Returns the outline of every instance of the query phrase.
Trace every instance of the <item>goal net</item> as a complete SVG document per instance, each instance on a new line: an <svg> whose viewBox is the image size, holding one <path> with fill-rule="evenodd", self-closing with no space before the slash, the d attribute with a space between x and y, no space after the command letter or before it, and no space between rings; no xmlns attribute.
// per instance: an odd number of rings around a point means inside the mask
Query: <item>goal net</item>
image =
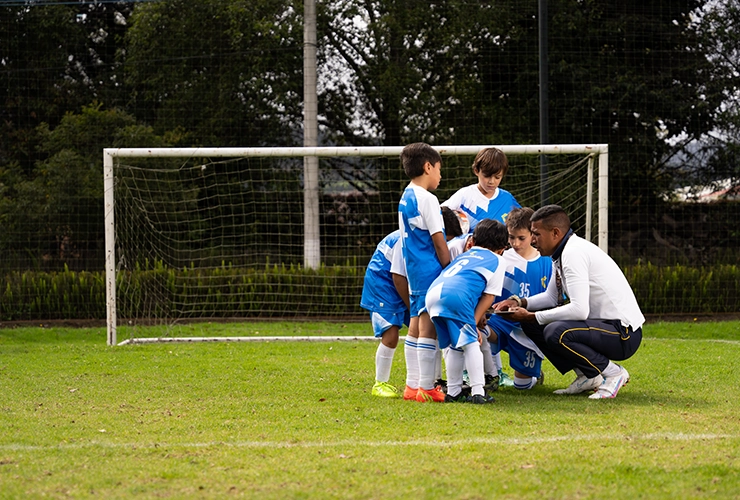
<svg viewBox="0 0 740 500"><path fill-rule="evenodd" d="M364 317L366 313L359 306L365 268L379 240L398 227L397 204L408 179L400 166L401 146L356 148L264 148L104 149L108 344L114 345L120 337L134 339L139 325L254 319L343 319ZM505 152L511 166L500 187L511 192L522 206L539 207L544 203L559 203L571 216L576 233L607 249L607 197L608 149L606 145L549 145L545 146L497 146ZM478 182L471 169L474 156L486 146L434 146L443 155L442 183L435 193L441 203L461 187ZM312 231L319 235L318 254L309 256L304 250L315 243L305 240ZM305 158L317 159L317 172L307 174ZM306 175L316 175L319 182L305 183ZM303 201L316 199L315 209Z"/></svg>

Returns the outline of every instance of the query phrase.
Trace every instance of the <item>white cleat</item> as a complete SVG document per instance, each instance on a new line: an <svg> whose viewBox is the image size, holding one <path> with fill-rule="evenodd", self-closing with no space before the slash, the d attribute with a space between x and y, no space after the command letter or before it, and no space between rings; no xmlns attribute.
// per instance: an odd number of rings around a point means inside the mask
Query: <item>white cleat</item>
<svg viewBox="0 0 740 500"><path fill-rule="evenodd" d="M601 386L604 379L600 374L593 378L588 378L584 375L579 375L567 388L555 390L553 394L568 395L572 395L595 390Z"/></svg>
<svg viewBox="0 0 740 500"><path fill-rule="evenodd" d="M619 374L613 377L606 377L595 393L589 396L590 399L596 399L615 398L622 386L628 383L630 378L629 374L625 368L620 366L621 370Z"/></svg>

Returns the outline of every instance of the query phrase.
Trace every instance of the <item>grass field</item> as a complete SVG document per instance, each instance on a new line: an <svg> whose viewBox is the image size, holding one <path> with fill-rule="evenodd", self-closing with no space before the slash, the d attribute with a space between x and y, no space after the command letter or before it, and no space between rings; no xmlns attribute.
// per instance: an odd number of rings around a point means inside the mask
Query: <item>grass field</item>
<svg viewBox="0 0 740 500"><path fill-rule="evenodd" d="M593 401L583 396L556 396L551 391L571 383L572 375L562 376L545 362L545 384L523 394L511 388L498 391L494 405L423 404L370 397L376 342L305 342L183 343L105 346L105 329L33 328L0 329L0 497L5 498L415 498L513 499L584 498L740 498L740 322L647 324L643 345L635 356L624 363L633 378L614 400ZM273 335L369 335L369 324L289 323L190 325L176 335L268 336ZM402 387L405 373L402 349L397 350L391 381Z"/></svg>

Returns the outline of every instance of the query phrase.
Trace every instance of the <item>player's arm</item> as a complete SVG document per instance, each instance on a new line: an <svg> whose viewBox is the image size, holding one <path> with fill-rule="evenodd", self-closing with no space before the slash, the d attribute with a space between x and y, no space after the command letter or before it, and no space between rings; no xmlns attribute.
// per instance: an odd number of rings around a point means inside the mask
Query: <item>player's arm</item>
<svg viewBox="0 0 740 500"><path fill-rule="evenodd" d="M474 316L476 321L476 325L480 328L486 325L486 313L489 309L493 303L495 296L487 293L483 293L480 298L478 303L475 309Z"/></svg>
<svg viewBox="0 0 740 500"><path fill-rule="evenodd" d="M391 273L392 279L395 287L399 295L404 302L407 309L410 309L410 299L409 294L408 281L406 277L395 273Z"/></svg>
<svg viewBox="0 0 740 500"><path fill-rule="evenodd" d="M450 262L450 255L448 246L443 232L440 231L431 235L432 240L434 245L437 257L443 268L447 267Z"/></svg>

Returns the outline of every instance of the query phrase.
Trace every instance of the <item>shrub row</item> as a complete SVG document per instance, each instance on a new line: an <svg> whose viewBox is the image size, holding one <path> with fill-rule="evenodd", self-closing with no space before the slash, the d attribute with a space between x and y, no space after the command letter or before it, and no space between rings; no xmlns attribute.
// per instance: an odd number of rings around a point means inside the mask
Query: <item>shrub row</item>
<svg viewBox="0 0 740 500"><path fill-rule="evenodd" d="M118 318L238 318L353 317L366 314L359 306L364 270L354 266L331 266L309 271L298 266L268 265L259 269L248 269L225 266L210 270L192 269L174 270L158 264L152 269L119 273L117 283L119 293ZM710 267L658 267L648 263L625 268L625 273L636 294L642 309L647 314L697 314L738 312L740 295L740 267L733 265L721 265ZM11 272L3 275L0 292L0 321L72 319L106 319L105 272L77 272L66 269L62 272Z"/></svg>

